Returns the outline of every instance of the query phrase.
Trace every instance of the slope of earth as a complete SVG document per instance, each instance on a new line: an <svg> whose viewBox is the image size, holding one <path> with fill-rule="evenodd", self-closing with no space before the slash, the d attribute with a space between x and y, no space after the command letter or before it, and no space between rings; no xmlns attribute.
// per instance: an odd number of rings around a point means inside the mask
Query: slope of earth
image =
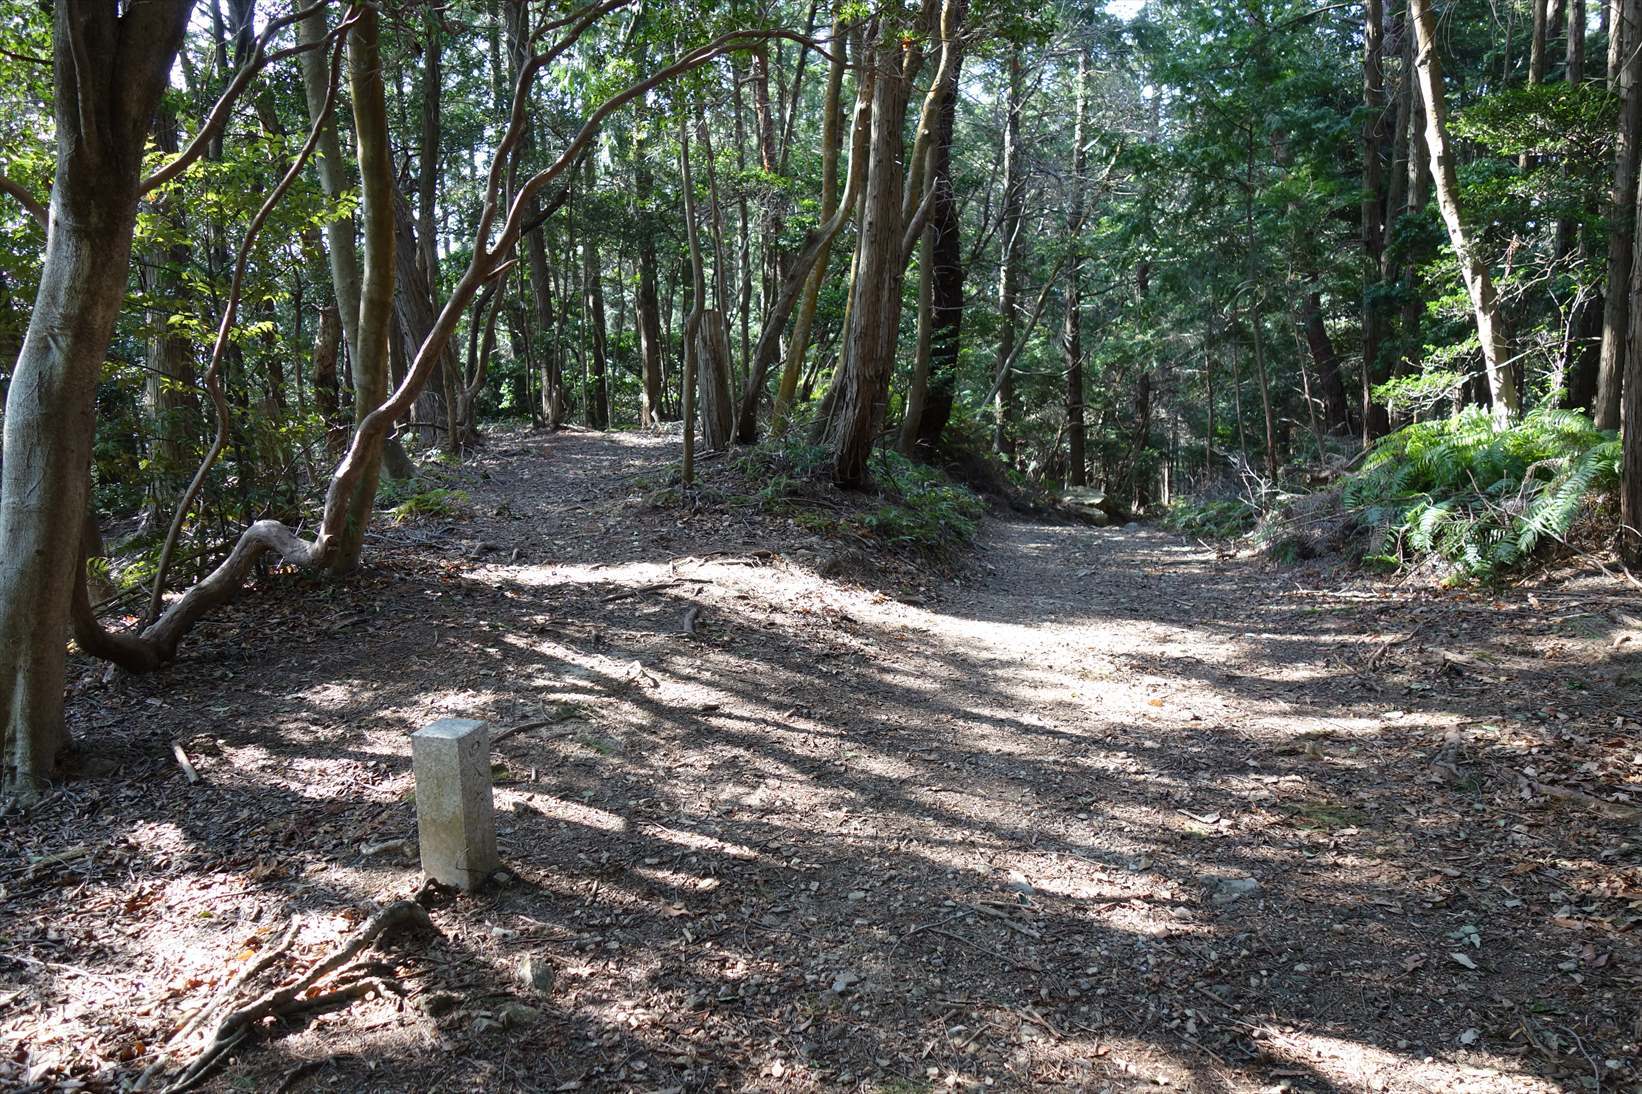
<svg viewBox="0 0 1642 1094"><path fill-rule="evenodd" d="M1638 1082L1642 903L1642 724L1641 607L1621 587L1593 582L1491 598L1410 591L1227 560L1164 533L990 521L966 571L899 598L820 576L825 548L777 517L646 505L677 440L570 433L507 437L448 477L467 494L464 515L381 529L366 574L342 586L273 575L189 641L182 663L156 677L111 679L85 664L70 706L84 770L38 809L0 824L0 1085L111 1090L182 1066L244 972L269 954L276 977L315 963L377 906L419 892L407 734L439 716L483 717L495 726L495 798L506 876L486 894L431 902L436 934L395 938L377 958L388 991L299 1021L266 1023L205 1083L208 1089L481 1090L1627 1090Z"/></svg>

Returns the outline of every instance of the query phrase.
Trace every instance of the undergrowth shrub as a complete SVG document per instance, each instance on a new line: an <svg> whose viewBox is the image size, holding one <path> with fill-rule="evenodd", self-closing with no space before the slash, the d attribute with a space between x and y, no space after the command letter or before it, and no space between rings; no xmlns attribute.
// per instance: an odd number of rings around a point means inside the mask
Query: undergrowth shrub
<svg viewBox="0 0 1642 1094"><path fill-rule="evenodd" d="M1183 498L1170 505L1161 522L1165 528L1178 533L1212 541L1230 539L1246 534L1253 529L1260 514L1247 499L1240 497L1222 497L1218 498Z"/></svg>
<svg viewBox="0 0 1642 1094"><path fill-rule="evenodd" d="M891 547L921 555L943 555L972 540L987 506L974 491L949 479L941 470L912 461L896 451L882 448L874 453L871 464L873 487L871 493L853 494L839 492L826 479L831 454L826 447L793 438L767 441L736 462L736 471L753 489L740 497L766 512L784 514L812 533L869 536Z"/></svg>
<svg viewBox="0 0 1642 1094"><path fill-rule="evenodd" d="M1379 534L1371 557L1394 566L1439 557L1458 578L1492 580L1527 558L1545 541L1563 539L1578 516L1618 483L1621 452L1616 434L1597 429L1583 413L1541 406L1506 428L1497 430L1484 408L1468 408L1455 417L1412 424L1382 438L1344 486L1344 503Z"/></svg>

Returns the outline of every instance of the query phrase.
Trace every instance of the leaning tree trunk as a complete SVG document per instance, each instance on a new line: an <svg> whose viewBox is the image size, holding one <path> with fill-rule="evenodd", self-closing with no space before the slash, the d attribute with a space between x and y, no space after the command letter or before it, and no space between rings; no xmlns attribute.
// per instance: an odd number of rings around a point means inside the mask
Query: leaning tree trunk
<svg viewBox="0 0 1642 1094"><path fill-rule="evenodd" d="M1519 411L1520 401L1511 362L1511 353L1498 310L1498 299L1488 264L1481 258L1463 218L1459 202L1459 183L1446 123L1446 102L1440 62L1436 54L1436 26L1431 0L1409 0L1418 38L1416 68L1425 105L1426 133L1431 172L1438 204L1467 289L1482 350L1494 417L1501 425ZM1628 0L1634 5L1642 0Z"/></svg>
<svg viewBox="0 0 1642 1094"><path fill-rule="evenodd" d="M0 478L0 739L0 795L30 799L38 794L68 739L63 714L68 624L89 492L97 384L124 296L141 181L143 145L184 33L191 5L187 0L156 0L120 11L112 4L76 5L60 0L55 17L57 160L39 288L7 396Z"/></svg>

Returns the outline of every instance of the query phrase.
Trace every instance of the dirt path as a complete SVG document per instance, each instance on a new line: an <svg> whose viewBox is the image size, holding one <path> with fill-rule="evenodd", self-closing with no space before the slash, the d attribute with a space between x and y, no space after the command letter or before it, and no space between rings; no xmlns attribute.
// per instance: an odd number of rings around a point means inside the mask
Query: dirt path
<svg viewBox="0 0 1642 1094"><path fill-rule="evenodd" d="M366 579L334 590L276 577L212 627L168 675L102 685L90 669L73 707L91 771L33 816L6 820L0 987L0 1081L130 1077L179 1019L294 919L304 953L321 954L367 908L417 889L414 865L359 850L414 831L405 734L439 715L546 724L496 745L505 885L433 911L441 938L396 947L391 957L410 997L361 1004L241 1051L217 1085L354 1090L1079 1089L1624 1090L1636 1084L1642 868L1637 822L1534 793L1533 783L1642 797L1637 661L1631 605L1611 589L1440 598L1233 561L1160 532L990 521L967 575L898 598L819 576L827 547L782 520L709 505L696 513L645 504L673 442L570 434L501 439L458 475L468 514L385 530ZM526 956L556 970L546 993L520 981ZM204 779L188 785L169 754L178 738ZM29 869L27 859L79 848L79 856Z"/></svg>

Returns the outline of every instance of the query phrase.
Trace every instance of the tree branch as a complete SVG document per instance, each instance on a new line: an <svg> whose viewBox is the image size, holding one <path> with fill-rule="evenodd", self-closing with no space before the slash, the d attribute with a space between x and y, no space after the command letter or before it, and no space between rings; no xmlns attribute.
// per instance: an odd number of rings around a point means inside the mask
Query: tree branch
<svg viewBox="0 0 1642 1094"><path fill-rule="evenodd" d="M271 21L256 39L252 54L220 96L201 128L187 146L168 162L139 184L139 194L147 193L177 177L203 155L210 143L226 125L235 103L251 82L269 63L290 57L324 45L339 35L347 21L318 41L301 44L271 53L266 51L269 43L278 32L325 9L331 0L317 0L313 4Z"/></svg>
<svg viewBox="0 0 1642 1094"><path fill-rule="evenodd" d="M43 230L49 230L49 213L47 207L42 203L24 186L0 172L0 192L12 196L38 223Z"/></svg>

